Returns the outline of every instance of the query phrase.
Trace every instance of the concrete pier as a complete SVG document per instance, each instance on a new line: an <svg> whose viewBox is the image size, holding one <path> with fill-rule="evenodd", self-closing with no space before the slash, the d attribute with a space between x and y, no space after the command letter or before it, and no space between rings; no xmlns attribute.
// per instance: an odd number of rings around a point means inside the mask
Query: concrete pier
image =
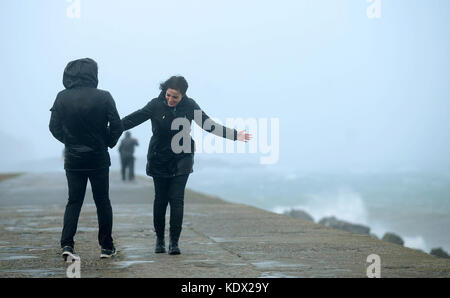
<svg viewBox="0 0 450 298"><path fill-rule="evenodd" d="M366 261L369 255L375 254L380 257L380 277L450 277L450 260L437 258L425 253L365 236L357 235L332 229L317 224L272 213L249 206L229 203L217 198L187 190L185 198L185 213L180 245L182 255L154 254L155 236L152 223L153 185L151 178L139 176L134 183L125 183L120 180L118 173L112 173L110 179L110 194L114 215L113 237L119 254L111 259L100 259L100 248L97 241L98 228L96 211L90 188L88 188L75 239L75 249L81 258L80 269L81 277L118 277L245 278L272 277L276 278L293 277L367 277L367 268L372 264ZM59 240L61 235L63 215L67 197L67 184L64 172L41 174L26 174L0 182L0 277L48 277L65 278L68 266L60 256ZM168 244L168 216L166 240Z"/></svg>

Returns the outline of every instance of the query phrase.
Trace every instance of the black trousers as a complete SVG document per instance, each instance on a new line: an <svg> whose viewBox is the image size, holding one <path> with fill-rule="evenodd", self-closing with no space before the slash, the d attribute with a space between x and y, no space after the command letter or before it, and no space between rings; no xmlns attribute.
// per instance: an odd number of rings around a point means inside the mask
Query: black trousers
<svg viewBox="0 0 450 298"><path fill-rule="evenodd" d="M121 159L121 170L122 180L125 181L126 179L126 171L128 168L128 180L134 180L134 168L135 158L132 156L122 156Z"/></svg>
<svg viewBox="0 0 450 298"><path fill-rule="evenodd" d="M61 239L61 247L68 246L74 247L74 237L76 233L80 213L86 192L87 182L89 180L91 185L94 201L97 209L98 225L99 225L98 240L101 247L107 249L112 249L113 245L112 232L112 226L113 220L112 209L109 197L109 167L104 169L85 171L66 171L69 193L68 202L65 209L63 229Z"/></svg>
<svg viewBox="0 0 450 298"><path fill-rule="evenodd" d="M165 229L165 218L167 206L170 205L170 239L178 241L182 228L184 209L184 194L189 174L167 178L157 177L153 177L155 193L155 198L153 208L153 219L155 231L158 238L163 238Z"/></svg>

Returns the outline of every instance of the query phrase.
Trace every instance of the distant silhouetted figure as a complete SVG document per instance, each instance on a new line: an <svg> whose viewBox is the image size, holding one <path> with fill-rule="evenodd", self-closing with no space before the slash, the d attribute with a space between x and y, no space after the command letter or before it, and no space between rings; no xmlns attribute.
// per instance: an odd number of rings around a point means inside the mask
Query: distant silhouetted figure
<svg viewBox="0 0 450 298"><path fill-rule="evenodd" d="M53 136L65 145L65 153L64 163L68 184L68 201L65 209L63 227L61 238L62 256L66 259L74 254L74 239L81 209L84 200L88 179L91 185L94 201L96 205L99 226L98 239L101 249L101 258L110 257L117 253L113 244L112 233L113 214L109 196L109 166L111 165L108 147L113 148L117 143L122 133L122 127L120 119L114 100L109 92L97 89L98 81L98 66L94 60L88 58L72 61L66 66L63 76L63 83L66 89L58 93L51 111L51 116L49 127Z"/></svg>
<svg viewBox="0 0 450 298"><path fill-rule="evenodd" d="M121 168L122 180L125 181L126 179L126 171L128 168L128 180L130 181L134 180L134 167L135 159L134 154L135 146L139 146L137 139L131 137L131 134L128 130L125 134L125 138L123 138L120 144L119 149L120 156L121 160Z"/></svg>

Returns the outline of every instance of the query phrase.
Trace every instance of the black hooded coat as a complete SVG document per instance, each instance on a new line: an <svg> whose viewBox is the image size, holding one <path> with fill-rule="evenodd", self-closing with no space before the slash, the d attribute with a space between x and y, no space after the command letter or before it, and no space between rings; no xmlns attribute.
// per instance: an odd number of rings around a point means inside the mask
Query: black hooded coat
<svg viewBox="0 0 450 298"><path fill-rule="evenodd" d="M86 58L73 61L66 66L63 76L63 84L66 89L58 93L52 108L49 128L53 136L65 145L65 170L92 170L106 168L111 165L108 147L114 148L123 131L120 119L114 100L109 92L97 89L98 81L98 69L97 64L93 59Z"/></svg>

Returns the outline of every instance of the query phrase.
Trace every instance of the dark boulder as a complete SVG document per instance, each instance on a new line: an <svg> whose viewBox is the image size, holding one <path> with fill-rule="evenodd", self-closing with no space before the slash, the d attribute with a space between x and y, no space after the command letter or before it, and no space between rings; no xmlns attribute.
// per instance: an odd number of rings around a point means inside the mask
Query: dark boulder
<svg viewBox="0 0 450 298"><path fill-rule="evenodd" d="M404 244L404 243L403 239L399 236L393 233L388 232L386 233L385 233L381 240L389 242L403 246Z"/></svg>
<svg viewBox="0 0 450 298"><path fill-rule="evenodd" d="M314 221L313 217L306 212L302 210L298 209L292 209L289 211L285 211L284 214L286 215L294 218L306 220L314 222Z"/></svg>
<svg viewBox="0 0 450 298"><path fill-rule="evenodd" d="M335 217L334 216L330 217L326 217L320 220L318 223L329 227L345 231L356 234L366 235L370 235L370 227L369 227L362 225L350 223L345 221L339 220Z"/></svg>
<svg viewBox="0 0 450 298"><path fill-rule="evenodd" d="M448 258L446 259L450 258L450 255L445 251L441 248L433 248L430 252L431 255L441 258Z"/></svg>

